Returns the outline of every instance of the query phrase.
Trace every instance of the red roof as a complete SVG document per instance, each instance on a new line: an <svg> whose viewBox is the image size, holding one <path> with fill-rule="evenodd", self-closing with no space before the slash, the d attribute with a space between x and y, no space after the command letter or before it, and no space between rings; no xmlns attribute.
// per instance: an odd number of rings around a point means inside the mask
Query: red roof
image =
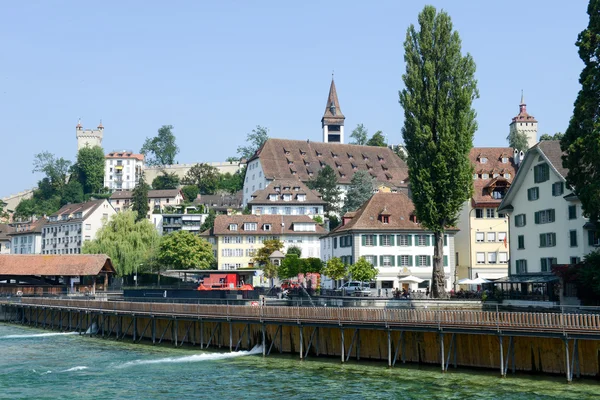
<svg viewBox="0 0 600 400"><path fill-rule="evenodd" d="M18 255L0 255L0 275L31 276L96 276L101 272L112 273L116 273L111 261L107 255L78 254L74 255Z"/></svg>

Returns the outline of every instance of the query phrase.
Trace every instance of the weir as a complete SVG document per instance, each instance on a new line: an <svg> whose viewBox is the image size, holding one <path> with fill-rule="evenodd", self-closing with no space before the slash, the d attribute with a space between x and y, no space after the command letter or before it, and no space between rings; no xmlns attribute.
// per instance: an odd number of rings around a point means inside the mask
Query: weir
<svg viewBox="0 0 600 400"><path fill-rule="evenodd" d="M600 376L600 313L552 313L414 309L262 306L243 306L51 299L47 298L23 298L18 301L0 300L0 319L8 322L62 331L66 330L108 339L142 341L159 344L166 340L175 346L197 346L201 348L229 346L229 351L248 350L261 344L263 356L269 356L273 349L298 355L300 360L321 356L336 356L343 363L363 359L387 361L389 368L395 367L397 361L438 364L445 373L450 365L499 369L501 377L506 377L510 364L512 373L519 371L564 374L568 383L576 376Z"/></svg>

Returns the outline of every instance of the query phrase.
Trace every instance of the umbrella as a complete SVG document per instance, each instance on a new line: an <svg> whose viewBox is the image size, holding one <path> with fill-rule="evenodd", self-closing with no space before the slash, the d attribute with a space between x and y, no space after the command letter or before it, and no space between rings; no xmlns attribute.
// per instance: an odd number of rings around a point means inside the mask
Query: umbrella
<svg viewBox="0 0 600 400"><path fill-rule="evenodd" d="M469 278L465 278L458 281L458 284L465 285L473 284L473 280Z"/></svg>
<svg viewBox="0 0 600 400"><path fill-rule="evenodd" d="M467 278L459 280L458 283L462 285L482 285L480 284L491 282L481 277L477 277L479 278L471 279Z"/></svg>
<svg viewBox="0 0 600 400"><path fill-rule="evenodd" d="M421 283L425 280L412 275L408 275L401 278L399 278L399 282L414 283Z"/></svg>

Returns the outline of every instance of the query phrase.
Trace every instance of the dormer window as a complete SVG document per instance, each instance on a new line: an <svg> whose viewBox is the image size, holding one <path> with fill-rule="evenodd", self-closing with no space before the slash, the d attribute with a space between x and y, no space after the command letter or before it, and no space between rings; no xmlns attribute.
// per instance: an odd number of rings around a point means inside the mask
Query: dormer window
<svg viewBox="0 0 600 400"><path fill-rule="evenodd" d="M276 194L269 194L269 200L272 201L277 201L278 197L278 195Z"/></svg>
<svg viewBox="0 0 600 400"><path fill-rule="evenodd" d="M266 231L271 231L271 224L264 224L263 226L263 230Z"/></svg>
<svg viewBox="0 0 600 400"><path fill-rule="evenodd" d="M257 223L255 222L250 223L246 222L248 223L244 223L244 230L247 231L256 231L257 229Z"/></svg>
<svg viewBox="0 0 600 400"><path fill-rule="evenodd" d="M383 162L384 160L384 159L381 155L377 155L379 161Z"/></svg>
<svg viewBox="0 0 600 400"><path fill-rule="evenodd" d="M294 191L298 192L300 189L300 187L296 186L297 187L293 187L293 191Z"/></svg>
<svg viewBox="0 0 600 400"><path fill-rule="evenodd" d="M347 155L349 159L353 159L353 155L351 153L347 153Z"/></svg>
<svg viewBox="0 0 600 400"><path fill-rule="evenodd" d="M290 191L290 187L288 186L282 188L284 189L282 190L286 191Z"/></svg>
<svg viewBox="0 0 600 400"><path fill-rule="evenodd" d="M304 194L298 194L297 196L297 200L300 201L306 201L306 195Z"/></svg>
<svg viewBox="0 0 600 400"><path fill-rule="evenodd" d="M337 153L331 152L331 154L333 158L337 158L338 157Z"/></svg>
<svg viewBox="0 0 600 400"><path fill-rule="evenodd" d="M373 168L371 165L367 164L366 165L368 170L371 171Z"/></svg>
<svg viewBox="0 0 600 400"><path fill-rule="evenodd" d="M411 222L416 223L418 223L417 216L413 214L411 214L409 218Z"/></svg>
<svg viewBox="0 0 600 400"><path fill-rule="evenodd" d="M338 171L340 175L341 178L345 178L346 176L343 172L339 171Z"/></svg>
<svg viewBox="0 0 600 400"><path fill-rule="evenodd" d="M284 194L283 196L283 200L286 201L291 201L292 199L292 195L290 194Z"/></svg>
<svg viewBox="0 0 600 400"><path fill-rule="evenodd" d="M355 171L359 168L355 165L357 164L351 163L349 164L352 165L352 169Z"/></svg>
<svg viewBox="0 0 600 400"><path fill-rule="evenodd" d="M292 175L295 175L296 174L296 170L295 170L291 168L290 167L290 171Z"/></svg>
<svg viewBox="0 0 600 400"><path fill-rule="evenodd" d="M504 163L508 163L508 159L509 161L508 157L502 157L501 162Z"/></svg>
<svg viewBox="0 0 600 400"><path fill-rule="evenodd" d="M383 170L386 171L388 170L388 167L384 164L381 165Z"/></svg>
<svg viewBox="0 0 600 400"><path fill-rule="evenodd" d="M315 152L317 157L321 157L322 155L323 154L318 151L316 149Z"/></svg>
<svg viewBox="0 0 600 400"><path fill-rule="evenodd" d="M283 150L285 155L289 155L290 154L289 150L287 150L284 146Z"/></svg>
<svg viewBox="0 0 600 400"><path fill-rule="evenodd" d="M384 224L389 224L389 216L387 215L380 215L379 220Z"/></svg>
<svg viewBox="0 0 600 400"><path fill-rule="evenodd" d="M342 168L342 164L341 164L337 162L335 162L335 164L338 169L341 168Z"/></svg>
<svg viewBox="0 0 600 400"><path fill-rule="evenodd" d="M287 160L288 165L293 165L294 164L292 160L288 159Z"/></svg>
<svg viewBox="0 0 600 400"><path fill-rule="evenodd" d="M511 174L509 173L505 173L504 176L504 178L509 179L511 178Z"/></svg>
<svg viewBox="0 0 600 400"><path fill-rule="evenodd" d="M493 176L493 178L495 178L499 177L499 174L498 173L494 173Z"/></svg>
<svg viewBox="0 0 600 400"><path fill-rule="evenodd" d="M236 225L238 224L229 224L229 230L232 231L237 231L238 226Z"/></svg>
<svg viewBox="0 0 600 400"><path fill-rule="evenodd" d="M480 158L480 163L484 164L487 163L488 160L487 157L484 156Z"/></svg>
<svg viewBox="0 0 600 400"><path fill-rule="evenodd" d="M482 179L487 179L489 178L489 174L485 173L483 173L482 175L481 173Z"/></svg>
<svg viewBox="0 0 600 400"><path fill-rule="evenodd" d="M300 149L299 150L300 154L303 156L307 155L306 154L306 152L304 150Z"/></svg>
<svg viewBox="0 0 600 400"><path fill-rule="evenodd" d="M478 174L476 173L473 174L473 178L474 180L478 179Z"/></svg>
<svg viewBox="0 0 600 400"><path fill-rule="evenodd" d="M309 166L310 164L310 162L306 160L304 160L304 164L305 166Z"/></svg>

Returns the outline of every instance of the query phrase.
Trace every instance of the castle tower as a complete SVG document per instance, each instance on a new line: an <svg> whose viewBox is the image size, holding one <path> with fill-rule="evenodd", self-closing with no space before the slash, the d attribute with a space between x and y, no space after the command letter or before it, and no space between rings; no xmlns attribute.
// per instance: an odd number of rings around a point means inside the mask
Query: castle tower
<svg viewBox="0 0 600 400"><path fill-rule="evenodd" d="M104 128L101 121L96 130L90 129L83 130L80 119L76 127L77 151L87 146L92 147L97 146L102 147L103 132Z"/></svg>
<svg viewBox="0 0 600 400"><path fill-rule="evenodd" d="M339 105L335 84L332 75L332 79L325 111L321 121L322 122L323 136L323 142L344 143L344 122L345 118Z"/></svg>
<svg viewBox="0 0 600 400"><path fill-rule="evenodd" d="M526 108L525 100L522 92L521 101L519 107L519 114L515 117L512 118L512 121L509 126L510 128L510 134L512 135L516 133L524 133L527 137L527 149L518 149L525 151L527 150L537 143L537 139L538 125L537 121L533 116L528 114Z"/></svg>

